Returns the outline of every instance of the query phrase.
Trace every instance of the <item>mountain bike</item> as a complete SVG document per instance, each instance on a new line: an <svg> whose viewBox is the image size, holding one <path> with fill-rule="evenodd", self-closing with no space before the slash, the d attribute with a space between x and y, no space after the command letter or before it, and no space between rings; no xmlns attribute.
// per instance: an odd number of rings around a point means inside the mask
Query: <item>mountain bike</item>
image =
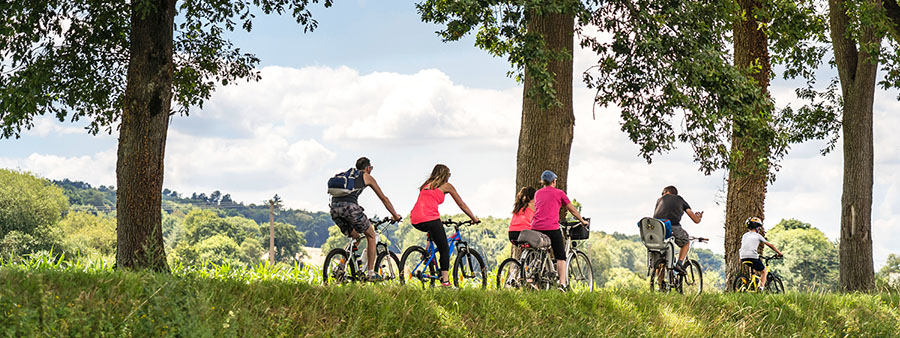
<svg viewBox="0 0 900 338"><path fill-rule="evenodd" d="M751 262L743 262L742 272L736 277L733 285L736 292L758 292L761 278L758 274L753 271ZM769 260L781 259L784 257L777 255L759 257L764 261L765 266L769 270L766 283L766 290L771 293L782 293L785 291L781 276L774 270L769 268Z"/></svg>
<svg viewBox="0 0 900 338"><path fill-rule="evenodd" d="M462 239L460 227L473 224L472 221L457 222L450 219L441 222L445 226L453 226L455 233L447 239L449 246L448 255L452 255L456 250L456 256L453 262L451 278L455 287L460 288L486 288L487 282L487 269L481 255L475 250L469 247L467 242ZM427 250L419 246L411 246L405 250L400 261L401 275L400 283L414 285L423 287L432 286L440 280L440 273L436 256L436 248L431 238L426 233Z"/></svg>
<svg viewBox="0 0 900 338"><path fill-rule="evenodd" d="M559 277L555 259L552 259L552 252L550 247L544 248L535 248L526 243L518 243L523 250L521 259L508 258L501 263L497 272L497 288L522 288L546 290L558 285ZM587 239L589 235L589 226L572 231L582 223L578 221L561 221L561 230L565 238L569 289L579 291L592 291L594 286L593 279L593 267L587 255L576 248L579 243L574 241ZM591 218L585 218L589 223Z"/></svg>
<svg viewBox="0 0 900 338"><path fill-rule="evenodd" d="M345 248L336 248L327 253L323 266L323 284L340 284L359 281L369 281L363 267L362 257L358 251L360 241L365 237L361 235L359 239L350 238ZM382 281L395 281L400 279L399 270L399 261L395 253L391 252L386 244L378 240L385 227L384 224L396 224L390 218L386 217L380 220L374 218L370 220L371 226L373 226L376 234L376 259L374 263L376 274L380 275Z"/></svg>
<svg viewBox="0 0 900 338"><path fill-rule="evenodd" d="M703 286L702 269L695 253L693 252L694 242L707 243L709 239L700 237L689 237L690 245L687 257L683 266L685 273L679 273L675 268L675 260L677 259L678 247L675 243L674 237L666 238L666 252L652 251L648 251L649 258L648 261L654 261L649 267L651 290L656 290L662 292L666 292L675 290L683 294L700 294L703 290Z"/></svg>

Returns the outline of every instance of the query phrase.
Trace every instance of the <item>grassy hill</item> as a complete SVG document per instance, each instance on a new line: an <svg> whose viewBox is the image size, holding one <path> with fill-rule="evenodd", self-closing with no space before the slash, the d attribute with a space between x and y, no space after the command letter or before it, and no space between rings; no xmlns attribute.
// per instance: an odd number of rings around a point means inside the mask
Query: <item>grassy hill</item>
<svg viewBox="0 0 900 338"><path fill-rule="evenodd" d="M517 292L490 290L427 290L379 285L318 286L302 279L255 281L239 278L202 277L198 274L167 274L102 271L85 272L74 269L30 269L6 266L0 269L0 334L7 336L171 336L358 336L373 337L396 336L561 336L574 337L637 336L666 337L729 336L820 337L837 336L882 337L896 336L900 323L900 294L893 292L875 295L855 294L812 294L790 293L782 295L731 294L712 294L693 297L674 294L657 294L636 290L602 289L593 293Z"/></svg>

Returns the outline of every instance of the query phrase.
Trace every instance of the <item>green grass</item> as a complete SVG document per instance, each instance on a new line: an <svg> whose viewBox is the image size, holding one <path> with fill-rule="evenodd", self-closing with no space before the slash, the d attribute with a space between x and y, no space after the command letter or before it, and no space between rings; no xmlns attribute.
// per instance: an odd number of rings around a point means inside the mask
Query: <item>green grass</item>
<svg viewBox="0 0 900 338"><path fill-rule="evenodd" d="M300 267L243 269L215 267L203 269L175 268L173 274L118 272L106 266L49 262L42 265L8 265L0 268L0 334L7 336L145 336L172 335L210 337L253 336L482 336L601 336L702 337L715 336L838 337L848 336L891 337L900 332L900 297L896 291L873 294L788 293L783 295L713 294L694 297L672 294L655 294L643 291L603 289L591 293L515 292L492 290L426 290L378 285L321 286L310 280L316 273Z"/></svg>

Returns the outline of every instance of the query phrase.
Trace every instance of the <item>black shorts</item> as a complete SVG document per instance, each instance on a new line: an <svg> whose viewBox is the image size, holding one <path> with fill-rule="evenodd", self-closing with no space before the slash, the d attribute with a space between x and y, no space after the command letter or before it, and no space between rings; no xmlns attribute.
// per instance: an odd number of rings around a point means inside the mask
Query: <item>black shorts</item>
<svg viewBox="0 0 900 338"><path fill-rule="evenodd" d="M518 244L517 240L519 236L520 232L521 231L509 231L508 233L510 242L514 245L516 245Z"/></svg>
<svg viewBox="0 0 900 338"><path fill-rule="evenodd" d="M545 234L550 238L552 251L555 259L558 260L566 260L566 254L565 241L563 237L562 233L560 229L553 230L536 230Z"/></svg>
<svg viewBox="0 0 900 338"><path fill-rule="evenodd" d="M762 271L766 269L766 267L763 263L759 258L744 258L740 260L743 265L745 261L746 262L752 262L751 267L756 271Z"/></svg>

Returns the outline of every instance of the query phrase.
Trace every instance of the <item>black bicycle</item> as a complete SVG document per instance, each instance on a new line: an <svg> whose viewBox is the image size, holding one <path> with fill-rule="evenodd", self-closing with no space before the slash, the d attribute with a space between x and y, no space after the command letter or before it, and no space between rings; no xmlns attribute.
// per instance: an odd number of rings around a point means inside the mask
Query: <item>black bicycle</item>
<svg viewBox="0 0 900 338"><path fill-rule="evenodd" d="M365 237L361 235L359 239L350 238L345 248L335 248L328 253L323 264L323 284L340 284L359 281L369 281L363 268L362 260L358 250L360 241ZM381 276L380 281L396 281L400 279L399 268L399 261L395 253L391 252L385 243L378 240L386 224L396 224L390 218L386 217L380 220L376 219L370 220L376 234L376 251L375 270L377 274Z"/></svg>

